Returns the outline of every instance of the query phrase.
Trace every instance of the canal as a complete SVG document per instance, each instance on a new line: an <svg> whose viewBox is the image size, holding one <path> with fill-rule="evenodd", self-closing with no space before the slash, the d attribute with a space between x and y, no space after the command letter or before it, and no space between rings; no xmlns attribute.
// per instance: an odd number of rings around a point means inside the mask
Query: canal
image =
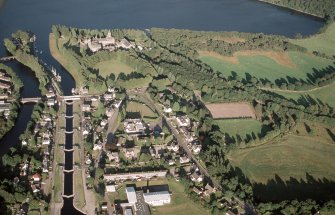
<svg viewBox="0 0 335 215"><path fill-rule="evenodd" d="M174 28L182 28L194 30L261 32L269 34L278 34L292 37L297 33L308 35L316 33L324 24L320 19L283 9L253 0L143 0L139 1L129 0L103 0L99 1L83 0L65 0L53 1L33 0L29 1L15 0L0 0L0 41L9 36L14 32L20 29L33 31L37 36L37 47L40 58L49 65L53 65L62 77L61 87L65 95L71 95L71 89L75 87L75 83L71 75L60 66L50 55L48 39L52 24L59 24L83 28L127 28L144 29L153 27ZM6 153L9 148L20 143L19 135L23 133L29 120L33 109L33 105L23 105L20 112L15 126L0 142L0 154ZM33 97L40 96L37 79L33 75L32 71L16 62L5 63L13 68L25 84L21 94L24 97ZM64 195L73 195L73 173L64 173ZM73 198L64 198L64 206L61 214L82 214L73 208ZM70 171L73 167L73 153L65 152L65 169ZM73 134L66 134L65 149L72 149L73 139ZM73 119L66 118L66 131L72 131ZM66 112L70 117L73 113L72 105L67 105ZM7 54L4 48L0 48L0 56L6 56Z"/></svg>

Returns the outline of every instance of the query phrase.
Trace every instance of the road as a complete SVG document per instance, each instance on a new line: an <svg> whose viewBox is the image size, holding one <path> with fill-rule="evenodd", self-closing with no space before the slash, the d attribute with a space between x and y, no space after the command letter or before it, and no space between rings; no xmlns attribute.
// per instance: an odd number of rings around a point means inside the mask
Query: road
<svg viewBox="0 0 335 215"><path fill-rule="evenodd" d="M177 129L173 127L171 123L167 118L162 111L160 107L157 106L147 93L143 94L139 94L143 96L142 97L143 101L147 103L150 107L154 107L156 111L164 120L169 129L173 134L177 140L178 144L182 147L187 154L190 159L197 164L198 167L200 172L211 180L215 188L222 190L220 189L222 189L221 185L212 178L205 167L203 167L199 160L198 160L188 147L187 143L183 137L178 133Z"/></svg>

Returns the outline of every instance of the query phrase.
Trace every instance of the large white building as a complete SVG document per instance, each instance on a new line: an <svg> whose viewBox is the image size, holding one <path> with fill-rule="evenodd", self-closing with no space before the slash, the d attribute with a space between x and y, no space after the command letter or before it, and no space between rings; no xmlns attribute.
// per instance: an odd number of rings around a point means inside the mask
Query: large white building
<svg viewBox="0 0 335 215"><path fill-rule="evenodd" d="M145 193L143 194L144 200L146 203L152 206L161 206L166 204L170 204L171 200L171 197L169 192L167 191L162 191L158 192L153 192Z"/></svg>

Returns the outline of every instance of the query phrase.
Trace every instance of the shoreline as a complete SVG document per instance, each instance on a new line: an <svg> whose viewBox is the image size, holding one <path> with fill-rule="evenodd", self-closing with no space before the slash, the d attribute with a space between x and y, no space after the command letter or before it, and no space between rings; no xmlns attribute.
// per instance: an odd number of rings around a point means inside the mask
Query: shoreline
<svg viewBox="0 0 335 215"><path fill-rule="evenodd" d="M263 0L256 0L259 2L265 3L271 5L272 5L285 9L295 12L310 16L314 17L315 18L319 19L325 22L327 21L324 17L311 13L309 13L309 12L297 9L282 5L276 3L270 2Z"/></svg>

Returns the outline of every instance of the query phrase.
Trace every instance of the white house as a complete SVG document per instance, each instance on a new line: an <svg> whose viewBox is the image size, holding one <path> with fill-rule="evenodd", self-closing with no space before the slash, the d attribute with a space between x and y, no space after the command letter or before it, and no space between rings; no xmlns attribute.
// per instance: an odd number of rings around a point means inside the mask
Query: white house
<svg viewBox="0 0 335 215"><path fill-rule="evenodd" d="M189 118L186 116L180 116L176 117L176 120L179 127L189 127L191 122Z"/></svg>
<svg viewBox="0 0 335 215"><path fill-rule="evenodd" d="M109 192L116 192L116 188L115 185L106 185L106 191Z"/></svg>

